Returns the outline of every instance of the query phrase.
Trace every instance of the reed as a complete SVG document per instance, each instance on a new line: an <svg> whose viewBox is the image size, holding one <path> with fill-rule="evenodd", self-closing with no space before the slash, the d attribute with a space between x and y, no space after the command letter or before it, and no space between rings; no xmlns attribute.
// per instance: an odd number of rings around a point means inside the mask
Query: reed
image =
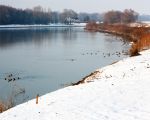
<svg viewBox="0 0 150 120"><path fill-rule="evenodd" d="M143 50L148 49L150 48L150 27L148 27L144 25L141 24L140 26L131 27L129 24L101 24L103 23L99 24L98 24L91 22L92 23L88 23L85 29L92 31L91 30L102 32L104 32L120 36L124 38L125 38L125 40L129 41L134 43L129 50L130 55L133 56L139 55L139 52Z"/></svg>
<svg viewBox="0 0 150 120"><path fill-rule="evenodd" d="M10 99L6 102L0 101L0 113L1 113L13 107L14 105L13 101L11 100L13 99Z"/></svg>

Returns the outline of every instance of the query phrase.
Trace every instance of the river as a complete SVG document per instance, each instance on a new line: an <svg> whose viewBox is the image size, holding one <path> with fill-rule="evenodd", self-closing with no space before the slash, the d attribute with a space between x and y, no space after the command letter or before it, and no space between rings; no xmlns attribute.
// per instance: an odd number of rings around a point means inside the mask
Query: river
<svg viewBox="0 0 150 120"><path fill-rule="evenodd" d="M122 54L122 51L127 51L130 46L122 38L102 33L96 32L90 32L86 31L81 27L50 27L52 28L45 27L40 28L18 28L0 29L0 100L6 101L7 100L13 100L14 104L19 104L36 97L37 94L42 95L56 90L67 86L74 82L78 81L98 68L108 65L115 61L128 57L128 55Z"/></svg>

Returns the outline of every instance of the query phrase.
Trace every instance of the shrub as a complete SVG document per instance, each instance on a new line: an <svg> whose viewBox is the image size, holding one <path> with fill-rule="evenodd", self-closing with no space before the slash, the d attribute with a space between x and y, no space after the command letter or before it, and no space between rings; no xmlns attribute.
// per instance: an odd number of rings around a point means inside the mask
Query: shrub
<svg viewBox="0 0 150 120"><path fill-rule="evenodd" d="M129 51L131 56L134 56L139 55L139 52L144 49L149 49L150 47L150 27L143 26L142 23L140 26L132 27L128 24L116 24L118 23L114 24L97 24L93 22L89 23L88 23L86 27L87 30L92 30L97 31L99 30L110 33L121 36L122 37L129 41L135 42L134 43L131 47Z"/></svg>
<svg viewBox="0 0 150 120"><path fill-rule="evenodd" d="M6 102L0 101L0 113L2 113L2 112L7 110L13 107L14 105L13 101L11 100L13 99L8 99L10 100Z"/></svg>
<svg viewBox="0 0 150 120"><path fill-rule="evenodd" d="M129 51L130 52L130 56L135 56L139 55L139 52L138 43L133 43Z"/></svg>
<svg viewBox="0 0 150 120"><path fill-rule="evenodd" d="M95 22L90 22L86 24L86 29L88 30L97 31L99 27L99 25Z"/></svg>
<svg viewBox="0 0 150 120"><path fill-rule="evenodd" d="M145 33L147 34L144 34L141 38L139 42L140 50L146 49L150 48L150 33Z"/></svg>
<svg viewBox="0 0 150 120"><path fill-rule="evenodd" d="M6 110L5 104L4 103L0 101L0 113L1 113Z"/></svg>

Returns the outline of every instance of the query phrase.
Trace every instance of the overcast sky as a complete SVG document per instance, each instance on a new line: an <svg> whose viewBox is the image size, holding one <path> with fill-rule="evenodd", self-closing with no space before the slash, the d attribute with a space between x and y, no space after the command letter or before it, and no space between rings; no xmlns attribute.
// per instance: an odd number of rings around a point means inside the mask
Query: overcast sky
<svg viewBox="0 0 150 120"><path fill-rule="evenodd" d="M70 9L72 9L78 12L100 12L98 13L104 12L108 10L123 10L127 8L127 9L131 8L140 13L141 14L150 14L150 0L0 0L0 4L14 6L12 7L23 8L32 8L35 6L40 5L44 8L50 8L54 11L61 11L65 8Z"/></svg>

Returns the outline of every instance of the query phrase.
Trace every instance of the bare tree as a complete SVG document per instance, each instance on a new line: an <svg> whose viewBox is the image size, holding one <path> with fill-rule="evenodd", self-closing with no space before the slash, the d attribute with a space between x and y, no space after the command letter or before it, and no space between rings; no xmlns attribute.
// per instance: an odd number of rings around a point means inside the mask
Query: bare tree
<svg viewBox="0 0 150 120"><path fill-rule="evenodd" d="M114 10L106 12L104 15L104 23L112 24L115 23L128 23L135 22L136 21L138 17L138 13L131 9L125 9L124 12L118 11L112 11Z"/></svg>

